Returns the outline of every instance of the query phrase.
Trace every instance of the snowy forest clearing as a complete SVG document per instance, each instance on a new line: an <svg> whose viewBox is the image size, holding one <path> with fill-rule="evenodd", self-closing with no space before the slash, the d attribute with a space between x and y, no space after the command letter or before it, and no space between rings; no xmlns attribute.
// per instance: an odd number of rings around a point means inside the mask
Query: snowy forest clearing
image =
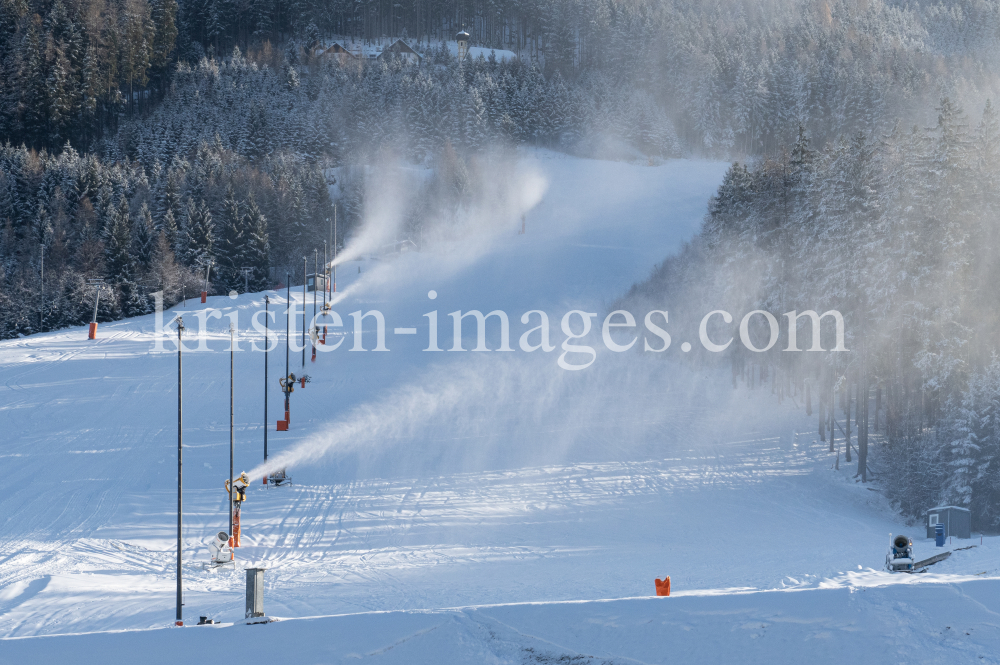
<svg viewBox="0 0 1000 665"><path fill-rule="evenodd" d="M243 565L254 561L268 567L265 607L270 616L299 617L388 610L407 612L280 623L256 629L228 628L17 640L0 642L0 663L39 657L45 649L127 660L140 648L147 659L239 645L257 655L280 639L303 659L367 656L411 662L504 662L579 654L659 663L672 654L775 662L807 639L829 640L816 659L834 662L888 648L905 659L988 655L999 639L992 627L975 630L997 582L977 579L1000 575L997 538L957 554L921 576L879 573L890 532L911 535L920 559L936 552L921 527L898 524L881 495L853 481L848 465L840 473L803 410L762 390L732 389L727 369L689 365L675 346L660 357L602 352L591 372L563 372L551 354L425 354L427 310L452 311L501 309L517 315L531 309L600 311L696 231L707 199L722 179L726 164L674 160L655 167L574 159L542 152L525 154L519 168L543 185L541 201L527 212L525 235L517 217L458 242L383 261L346 262L340 269L337 312L379 308L392 326L418 326L416 337L388 337L389 353L349 353L346 345L306 365L313 382L292 396L292 431L268 436L273 455L300 446L325 447L344 424L368 414L389 436L335 440L321 459L289 468L295 487L250 491L236 571L202 572L208 538L226 524L223 479L228 476L228 319L209 321L212 352L185 355L185 619L239 620L243 611ZM77 328L0 343L4 395L0 423L7 436L1 452L10 483L0 497L0 636L15 637L158 627L173 618L176 451L176 354L151 354L154 319L150 316L101 325L96 343ZM262 353L236 354L236 473L262 461ZM210 298L209 307L239 311L241 332L263 304L263 294ZM552 605L557 601L653 595L653 578L671 574L677 598ZM399 410L421 394L436 396L452 386L462 397L434 412ZM271 353L270 428L281 415L276 378L284 369L284 346ZM539 601L547 604L422 613L431 608ZM670 321L678 348L698 321ZM671 612L662 628L636 628L655 625L652 609ZM737 594L733 592L784 588L810 592ZM189 300L184 321L193 326L197 300ZM947 625L970 636L940 637ZM291 370L299 372L302 355L292 353Z"/></svg>

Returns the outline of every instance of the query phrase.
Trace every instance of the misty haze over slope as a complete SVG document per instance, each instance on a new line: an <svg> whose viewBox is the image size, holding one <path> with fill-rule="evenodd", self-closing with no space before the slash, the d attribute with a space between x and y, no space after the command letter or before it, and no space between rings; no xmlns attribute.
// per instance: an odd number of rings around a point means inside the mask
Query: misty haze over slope
<svg viewBox="0 0 1000 665"><path fill-rule="evenodd" d="M50 638L71 661L138 644L151 659L239 642L242 626L155 632L175 612L236 622L243 614L243 565L266 567L268 614L289 617L352 614L268 627L285 631L287 659L502 663L761 660L877 658L990 661L1000 640L987 597L1000 573L995 533L1000 532L1000 253L1000 0L916 2L857 0L0 0L0 391L1 459L12 482L0 496L0 661L42 651L38 636L121 629L131 634ZM235 568L209 569L205 545L229 523L230 388L233 395L234 471L251 475ZM158 301L184 317L184 525L174 513L179 472L176 327L157 330ZM968 512L978 542L924 539L926 510L943 503ZM951 553L919 576L881 571L889 532L913 538L916 558ZM285 331L287 310L329 301L335 321L311 362L298 318ZM246 347L264 340L249 322L266 304L272 315L270 360ZM300 291L312 271L338 276L330 296ZM288 371L303 375L286 416L276 378ZM674 598L653 599L653 578L673 576ZM266 474L288 470L295 485L267 488ZM228 355L230 315L243 348ZM459 58L466 31L477 56ZM101 322L95 340L85 339L91 315Z"/></svg>

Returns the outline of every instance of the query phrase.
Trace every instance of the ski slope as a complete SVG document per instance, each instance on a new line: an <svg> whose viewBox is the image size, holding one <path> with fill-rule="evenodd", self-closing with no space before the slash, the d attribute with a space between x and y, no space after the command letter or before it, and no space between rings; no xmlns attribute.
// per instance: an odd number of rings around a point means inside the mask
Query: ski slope
<svg viewBox="0 0 1000 665"><path fill-rule="evenodd" d="M532 152L522 154L505 195L468 212L463 235L442 236L423 250L372 261L364 251L338 266L337 311L346 324L327 339L343 345L304 363L312 381L292 395L290 432L273 431L282 413L277 377L284 371L286 291L269 292L279 346L269 354L269 451L295 478L292 488L253 486L243 512L243 543L235 570L203 571L209 538L228 523L222 482L229 475L229 318L238 314L240 351L234 354L236 472L263 469L264 354L248 350L263 339L250 325L266 294L191 300L166 314L182 313L190 337L184 359L184 565L186 623L205 615L231 625L243 616L244 565L267 566L266 612L287 620L270 625L173 629L176 509L176 352L156 352L154 316L101 325L96 342L81 327L0 343L0 427L5 434L0 452L7 478L0 506L0 663L50 660L73 652L75 662L130 662L138 650L149 663L229 648L260 654L278 642L293 662L340 662L356 658L388 662L633 662L701 661L800 662L800 645L822 645L820 663L892 652L901 660L995 662L997 539L953 542L954 555L923 576L891 576L880 571L890 532L912 535L920 558L937 552L918 527L900 524L876 488L855 483L851 464L839 469L802 410L764 390L733 389L727 372L691 363L679 348L682 341L697 343L697 322L670 322L672 345L665 353L610 353L601 343L600 323L611 302L693 234L727 164L681 160L650 167ZM428 352L428 312L438 311L440 348L452 348L450 311L508 312L513 352ZM571 373L559 368L560 318L571 309L599 313L588 342L598 351L592 367ZM352 352L351 312L376 309L385 315L387 352ZM520 351L521 315L533 309L549 313L555 351ZM653 578L671 575L675 597L653 599ZM359 243L393 233L389 214L357 239ZM374 321L368 317L362 337L366 350L375 347ZM463 348L476 346L472 321L465 321ZM303 372L301 351L293 351L289 369ZM194 351L200 323L207 350ZM499 337L490 329L488 347L496 350ZM206 307L224 316L205 320ZM301 309L301 287L291 299Z"/></svg>

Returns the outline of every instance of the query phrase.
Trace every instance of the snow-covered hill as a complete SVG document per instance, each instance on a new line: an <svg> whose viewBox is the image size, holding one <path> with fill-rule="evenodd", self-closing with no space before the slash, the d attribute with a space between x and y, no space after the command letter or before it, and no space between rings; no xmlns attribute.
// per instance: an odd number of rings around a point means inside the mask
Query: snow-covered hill
<svg viewBox="0 0 1000 665"><path fill-rule="evenodd" d="M6 481L0 495L0 637L0 659L0 663L48 660L72 651L77 662L130 662L138 650L149 663L164 655L286 648L293 662L338 662L355 657L398 662L544 662L593 656L595 662L711 661L799 662L798 644L819 646L821 662L841 662L888 648L902 657L992 659L999 635L986 617L996 610L994 577L1000 568L995 538L958 553L926 575L899 577L879 572L890 532L913 535L919 556L935 551L920 529L899 524L875 487L862 487L815 439L814 424L791 399L780 404L770 390L733 390L726 373L686 361L681 342L697 343L697 322L670 321L671 346L664 354L608 351L600 327L609 303L694 233L727 165L683 160L650 166L524 154L497 207L470 210L460 238L428 242L425 251L340 264L335 308L345 324L328 339L343 345L304 363L312 381L292 396L292 431L273 431L282 409L277 378L284 369L284 319L278 316L279 347L269 354L269 450L295 479L292 488L253 486L243 512L244 536L236 570L205 572L208 537L228 525L222 484L229 471L229 315L236 313L242 342L235 359L236 467L260 477L263 459L264 354L248 350L262 339L250 325L265 293L208 299L224 318L208 319L196 299L181 307L193 348L201 317L208 351L185 354L185 617L235 622L243 616L244 563L267 566L267 614L290 618L377 613L255 626L44 638L34 636L165 627L173 622L176 488L176 356L170 343L155 353L155 316L102 325L96 342L79 328L0 343L0 452ZM512 352L427 352L430 312L437 311L439 348L452 349L452 311L507 312ZM579 372L560 369L561 319L570 309L598 314L586 343L597 351L593 365ZM374 310L385 315L387 352L354 352L351 312ZM553 352L521 350L521 315L536 309L551 317ZM654 578L671 575L675 598L652 600ZM375 320L364 319L363 346L375 347ZM475 348L474 320L465 320L463 348ZM269 293L272 311L284 312L286 293ZM302 372L302 352L291 353L291 371ZM501 341L492 327L486 345L495 350ZM458 611L442 608L511 604Z"/></svg>

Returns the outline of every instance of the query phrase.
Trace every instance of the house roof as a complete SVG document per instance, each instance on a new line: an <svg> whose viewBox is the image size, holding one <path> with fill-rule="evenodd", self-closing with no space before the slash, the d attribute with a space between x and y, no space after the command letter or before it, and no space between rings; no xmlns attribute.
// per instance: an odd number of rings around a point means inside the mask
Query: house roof
<svg viewBox="0 0 1000 665"><path fill-rule="evenodd" d="M389 53L398 53L412 54L420 58L422 57L401 39L397 39L394 43L384 48L380 56Z"/></svg>
<svg viewBox="0 0 1000 665"><path fill-rule="evenodd" d="M925 513L926 514L933 511L937 511L949 509L958 510L966 512L970 512L970 510L968 509L956 506L946 505L948 506L940 506L928 509Z"/></svg>
<svg viewBox="0 0 1000 665"><path fill-rule="evenodd" d="M354 58L354 54L340 44L336 42L324 51L324 54L345 54Z"/></svg>

